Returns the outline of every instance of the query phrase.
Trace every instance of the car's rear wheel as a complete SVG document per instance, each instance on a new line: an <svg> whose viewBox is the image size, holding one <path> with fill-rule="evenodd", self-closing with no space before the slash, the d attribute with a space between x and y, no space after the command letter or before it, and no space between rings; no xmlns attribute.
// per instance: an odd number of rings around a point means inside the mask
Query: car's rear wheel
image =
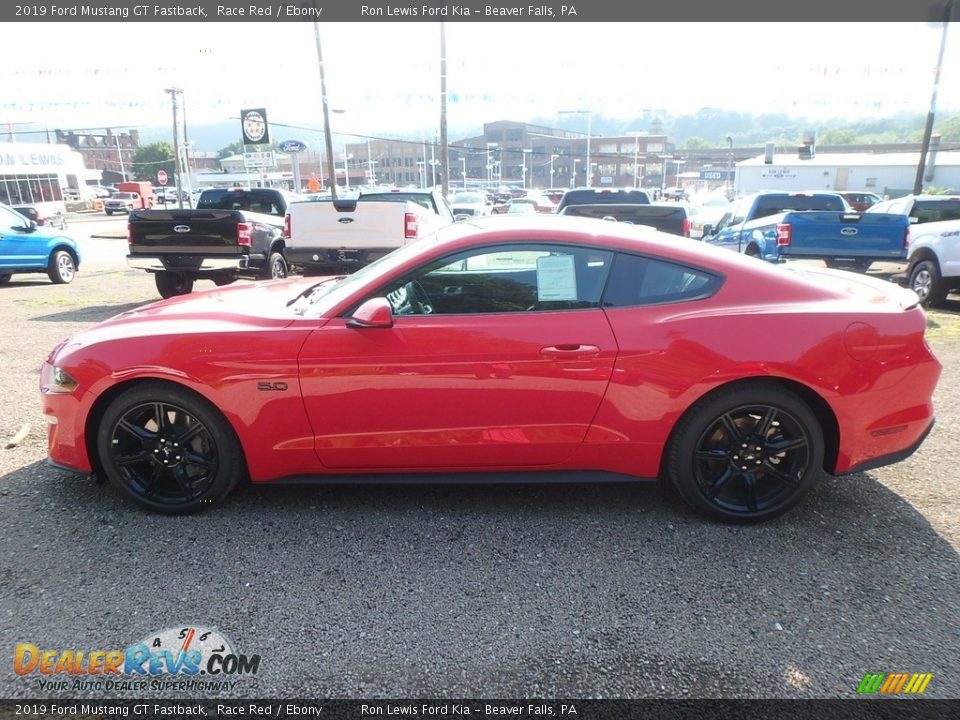
<svg viewBox="0 0 960 720"><path fill-rule="evenodd" d="M157 272L155 275L155 284L160 295L164 298L168 298L191 293L195 281L191 278L186 276L182 273L170 272Z"/></svg>
<svg viewBox="0 0 960 720"><path fill-rule="evenodd" d="M68 252L64 250L57 250L50 257L48 268L48 275L53 283L58 284L68 284L74 279L76 272L76 264L72 255Z"/></svg>
<svg viewBox="0 0 960 720"><path fill-rule="evenodd" d="M2 273L0 276L0 285L4 285L10 282L12 275L11 273Z"/></svg>
<svg viewBox="0 0 960 720"><path fill-rule="evenodd" d="M927 259L914 264L909 277L909 286L918 296L923 305L939 305L945 300L949 289L942 279L937 262Z"/></svg>
<svg viewBox="0 0 960 720"><path fill-rule="evenodd" d="M779 516L798 503L816 481L823 462L823 434L817 419L806 403L792 392L765 384L756 383L719 391L692 407L676 427L667 450L667 474L685 500L703 513L720 520L739 523L759 522Z"/></svg>
<svg viewBox="0 0 960 720"><path fill-rule="evenodd" d="M272 252L269 257L268 264L268 270L266 276L271 279L281 279L288 277L288 267L285 259L282 253L278 252Z"/></svg>
<svg viewBox="0 0 960 720"><path fill-rule="evenodd" d="M162 383L147 383L127 390L110 403L100 423L97 438L98 459L107 478L136 503L151 510L174 514L190 513L211 507L225 498L238 482L244 471L241 447L232 429L216 408L204 399L182 388Z"/></svg>

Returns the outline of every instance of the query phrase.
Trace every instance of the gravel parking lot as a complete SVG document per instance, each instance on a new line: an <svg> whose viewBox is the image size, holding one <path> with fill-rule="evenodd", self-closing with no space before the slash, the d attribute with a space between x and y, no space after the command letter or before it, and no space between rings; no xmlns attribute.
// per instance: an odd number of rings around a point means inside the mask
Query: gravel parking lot
<svg viewBox="0 0 960 720"><path fill-rule="evenodd" d="M52 286L44 276L18 276L0 291L0 370L4 401L0 407L0 448L27 423L31 428L23 443L0 454L0 646L7 657L0 672L0 696L28 698L52 695L13 673L10 657L17 642L59 649L121 649L165 627L218 627L241 652L262 656L258 674L239 677L225 697L852 697L865 672L933 672L927 697L960 697L960 574L957 472L960 438L960 310L931 313L931 344L945 368L937 394L938 425L918 454L899 465L822 483L809 499L786 517L759 527L729 527L702 520L671 493L652 485L455 487L275 487L242 489L211 513L187 517L153 516L127 503L111 488L46 466L45 426L37 399L38 364L62 337L122 311L158 299L150 276L122 268L123 242L83 238L88 262L71 286ZM70 691L63 696L124 696L122 692ZM135 694L187 698L191 690Z"/></svg>

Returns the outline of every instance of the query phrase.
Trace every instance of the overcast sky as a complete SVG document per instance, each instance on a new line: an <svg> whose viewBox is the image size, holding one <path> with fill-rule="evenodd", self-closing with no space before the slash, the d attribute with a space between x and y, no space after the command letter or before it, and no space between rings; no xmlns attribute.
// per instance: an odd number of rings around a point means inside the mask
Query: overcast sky
<svg viewBox="0 0 960 720"><path fill-rule="evenodd" d="M526 119L586 107L609 118L636 118L646 109L686 114L705 106L754 112L781 112L814 118L877 116L903 111L927 112L940 37L939 27L908 23L807 24L509 23L447 23L450 124L461 127L499 119ZM158 126L170 121L170 102L164 87L183 87L190 124L226 121L247 107L266 107L270 121L321 123L319 77L313 23L132 23L18 24L8 28L0 48L0 124L29 122L63 128ZM330 123L340 132L402 134L438 124L439 23L323 23L321 33L331 107L346 110ZM960 27L951 31L942 73L939 109L960 111Z"/></svg>

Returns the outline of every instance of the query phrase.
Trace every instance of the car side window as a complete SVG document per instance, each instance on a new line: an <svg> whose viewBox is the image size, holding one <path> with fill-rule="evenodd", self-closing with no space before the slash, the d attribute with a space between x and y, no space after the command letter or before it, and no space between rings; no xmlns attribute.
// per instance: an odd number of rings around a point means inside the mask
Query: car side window
<svg viewBox="0 0 960 720"><path fill-rule="evenodd" d="M19 213L4 207L0 207L0 229L23 228L28 226L28 219Z"/></svg>
<svg viewBox="0 0 960 720"><path fill-rule="evenodd" d="M741 202L733 209L733 217L729 224L734 225L739 225L743 223L749 209L750 203L745 202Z"/></svg>
<svg viewBox="0 0 960 720"><path fill-rule="evenodd" d="M475 249L447 257L406 276L386 287L378 294L386 296L395 315L428 314L478 314L589 309L599 307L601 294L609 272L613 255L610 251L571 246L531 243Z"/></svg>
<svg viewBox="0 0 960 720"><path fill-rule="evenodd" d="M708 297L714 293L722 283L722 277L701 269L679 264L620 252L615 258L602 304L604 308L613 308L696 300Z"/></svg>

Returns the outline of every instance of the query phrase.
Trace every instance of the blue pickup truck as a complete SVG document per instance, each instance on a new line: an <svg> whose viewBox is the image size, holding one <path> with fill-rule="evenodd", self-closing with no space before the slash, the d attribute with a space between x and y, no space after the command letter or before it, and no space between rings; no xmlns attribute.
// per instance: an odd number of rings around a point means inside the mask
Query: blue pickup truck
<svg viewBox="0 0 960 720"><path fill-rule="evenodd" d="M776 263L789 259L820 259L830 267L865 272L874 261L901 261L905 259L909 233L909 222L895 214L859 214L851 210L842 197L835 193L806 193L773 192L751 195L737 200L705 238L706 242Z"/></svg>

